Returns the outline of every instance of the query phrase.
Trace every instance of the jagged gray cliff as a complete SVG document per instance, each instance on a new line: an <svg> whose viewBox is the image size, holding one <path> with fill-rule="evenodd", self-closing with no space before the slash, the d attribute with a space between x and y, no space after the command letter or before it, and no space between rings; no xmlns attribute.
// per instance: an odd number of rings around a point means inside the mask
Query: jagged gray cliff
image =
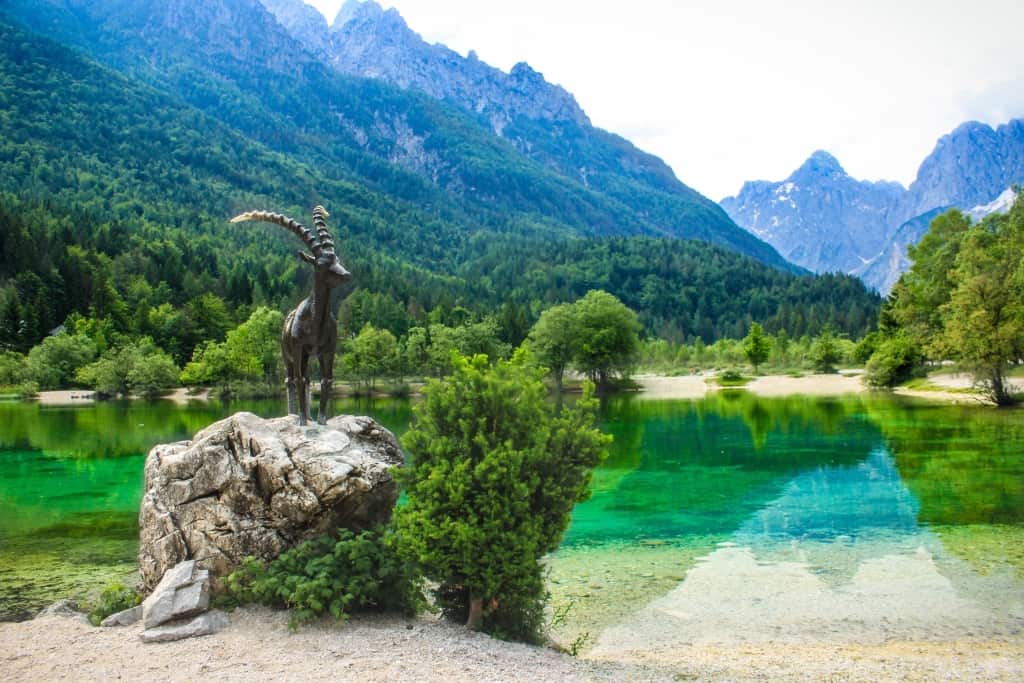
<svg viewBox="0 0 1024 683"><path fill-rule="evenodd" d="M858 181L849 176L833 156L823 151L816 151L802 166L781 183L761 181L746 182L738 197L724 199L721 204L737 223L777 248L785 258L816 272L842 271L849 272L863 266L883 249L890 234L889 226L899 211L905 189L897 183Z"/></svg>
<svg viewBox="0 0 1024 683"><path fill-rule="evenodd" d="M589 120L572 95L562 88L549 83L525 62L518 63L508 74L479 60L473 52L466 58L440 44L430 45L411 29L395 9L384 10L372 0L349 0L342 7L330 28L331 50L328 61L340 71L354 75L382 79L404 88L416 89L439 99L451 101L486 118L496 134L500 135L515 118L521 116L534 120L569 121L582 126L589 125Z"/></svg>
<svg viewBox="0 0 1024 683"><path fill-rule="evenodd" d="M828 152L817 151L787 179L780 182L754 181L745 183L738 196L725 198L719 203L738 224L775 247L786 259L816 272L838 271L852 274L885 294L909 265L906 249L921 239L934 217L953 206L969 212L977 220L991 212L1005 210L1012 201L1011 186L1024 181L1024 118L994 128L978 122L966 122L941 139L919 168L915 181L907 188L893 181L863 182L850 177Z"/></svg>

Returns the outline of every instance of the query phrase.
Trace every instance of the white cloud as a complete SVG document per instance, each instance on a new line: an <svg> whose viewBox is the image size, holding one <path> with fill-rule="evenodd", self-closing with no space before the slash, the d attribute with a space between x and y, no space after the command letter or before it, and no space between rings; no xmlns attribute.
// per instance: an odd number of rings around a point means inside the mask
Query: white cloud
<svg viewBox="0 0 1024 683"><path fill-rule="evenodd" d="M1024 114L1024 56L1015 33L1024 23L1024 3L1014 0L977 0L971 3L942 0L791 0L782 4L751 0L636 0L628 4L563 0L519 0L515 3L474 0L381 0L382 5L396 8L428 42L442 42L463 55L475 48L480 58L504 70L523 60L574 94L595 124L617 133L666 160L681 179L715 200L738 191L744 179L783 179L815 149L828 149L856 178L887 178L909 183L937 138L970 117L996 123ZM314 4L332 21L342 0L316 0Z"/></svg>

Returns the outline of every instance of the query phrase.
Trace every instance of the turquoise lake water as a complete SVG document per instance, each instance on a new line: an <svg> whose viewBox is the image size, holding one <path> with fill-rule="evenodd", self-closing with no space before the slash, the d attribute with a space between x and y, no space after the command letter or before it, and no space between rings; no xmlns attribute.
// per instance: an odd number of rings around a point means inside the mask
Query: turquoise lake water
<svg viewBox="0 0 1024 683"><path fill-rule="evenodd" d="M686 401L646 401L636 397L613 397L602 404L602 427L616 437L609 460L594 474L591 499L579 505L561 548L548 561L553 606L569 616L554 630L564 640L584 639L593 651L608 652L704 640L945 638L966 634L1019 637L1024 618L1024 412L870 397L765 399L739 391ZM0 617L21 619L56 598L92 593L115 577L131 578L137 549L137 515L144 455L153 444L184 439L214 420L243 409L267 416L280 413L278 402L203 403L135 402L47 408L33 403L0 403ZM339 404L338 411L370 414L399 434L407 427L412 412L407 401Z"/></svg>

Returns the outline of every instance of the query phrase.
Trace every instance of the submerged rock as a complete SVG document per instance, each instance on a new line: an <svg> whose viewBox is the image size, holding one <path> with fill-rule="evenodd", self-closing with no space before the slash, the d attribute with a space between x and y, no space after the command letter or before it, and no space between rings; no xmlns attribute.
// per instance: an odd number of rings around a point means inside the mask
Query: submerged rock
<svg viewBox="0 0 1024 683"><path fill-rule="evenodd" d="M140 513L140 572L144 586L153 588L168 569L189 558L210 572L215 582L237 568L247 555L268 561L300 542L343 527L358 530L389 520L398 493L390 468L404 462L396 437L369 417L338 416L324 425L298 426L296 417L265 419L243 411L199 431L191 441L155 446L146 459L144 493Z"/></svg>

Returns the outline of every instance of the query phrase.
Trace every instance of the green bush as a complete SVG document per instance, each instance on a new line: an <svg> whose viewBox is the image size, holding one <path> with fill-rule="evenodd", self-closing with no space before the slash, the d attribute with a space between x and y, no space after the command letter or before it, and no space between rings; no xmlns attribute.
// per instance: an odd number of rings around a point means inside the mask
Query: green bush
<svg viewBox="0 0 1024 683"><path fill-rule="evenodd" d="M912 378L920 372L924 358L921 351L906 334L901 332L878 343L876 349L867 363L865 379L869 385L879 388L895 386Z"/></svg>
<svg viewBox="0 0 1024 683"><path fill-rule="evenodd" d="M116 613L139 605L143 598L135 589L127 587L119 582L113 582L105 587L101 593L96 604L92 606L88 614L88 619L94 626L98 626L107 617Z"/></svg>
<svg viewBox="0 0 1024 683"><path fill-rule="evenodd" d="M454 373L443 381L433 381L425 388L423 401L415 407L415 421L402 440L414 463L400 472L408 501L396 511L395 522L406 558L443 587L438 599L447 613L466 617L467 628L483 629L497 636L537 642L540 638L545 594L540 557L558 547L575 503L586 498L592 469L601 461L609 439L594 427L596 405L589 382L582 397L573 407L560 410L547 400L543 368L537 368L522 349L511 360L489 365L487 356L453 357Z"/></svg>
<svg viewBox="0 0 1024 683"><path fill-rule="evenodd" d="M227 577L228 593L241 604L254 603L292 609L291 627L295 628L301 623L328 613L341 621L351 613L361 611L395 611L410 615L417 613L425 606L421 579L398 555L395 535L388 529L374 529L357 533L342 528L336 538L325 536L303 543L267 564L250 557L245 560L242 567Z"/></svg>
<svg viewBox="0 0 1024 683"><path fill-rule="evenodd" d="M826 327L815 340L810 350L810 359L816 372L823 373L836 373L836 366L842 359L842 354L839 342L831 328Z"/></svg>

